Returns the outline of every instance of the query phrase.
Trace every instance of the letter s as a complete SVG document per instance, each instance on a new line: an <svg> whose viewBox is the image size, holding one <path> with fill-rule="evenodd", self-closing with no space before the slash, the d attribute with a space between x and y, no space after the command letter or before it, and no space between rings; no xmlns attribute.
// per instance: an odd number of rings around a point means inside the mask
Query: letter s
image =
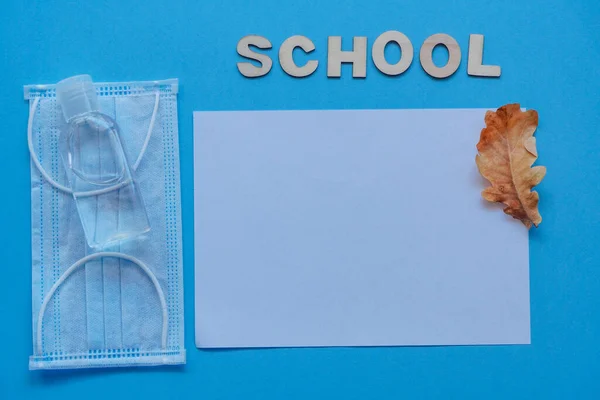
<svg viewBox="0 0 600 400"><path fill-rule="evenodd" d="M237 65L238 69L243 76L251 78L260 77L268 74L272 67L272 59L267 55L255 52L250 49L251 45L261 49L269 49L273 47L270 41L264 37L256 35L249 35L241 38L237 45L237 53L241 56L245 58L257 61L262 65L258 67L249 62L238 62Z"/></svg>

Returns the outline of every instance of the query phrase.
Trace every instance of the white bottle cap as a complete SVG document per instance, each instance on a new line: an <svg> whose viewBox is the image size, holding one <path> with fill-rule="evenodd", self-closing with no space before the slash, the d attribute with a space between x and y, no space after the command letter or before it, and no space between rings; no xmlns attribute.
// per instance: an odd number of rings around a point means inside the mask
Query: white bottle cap
<svg viewBox="0 0 600 400"><path fill-rule="evenodd" d="M56 94L57 100L61 107L66 121L68 121L77 116L93 111L99 110L96 92L92 79L89 75L78 75L60 81L56 86Z"/></svg>

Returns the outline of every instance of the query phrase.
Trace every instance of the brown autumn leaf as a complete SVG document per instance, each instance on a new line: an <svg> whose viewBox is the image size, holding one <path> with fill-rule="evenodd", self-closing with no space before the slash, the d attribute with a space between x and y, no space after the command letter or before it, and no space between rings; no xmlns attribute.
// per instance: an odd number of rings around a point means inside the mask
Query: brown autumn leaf
<svg viewBox="0 0 600 400"><path fill-rule="evenodd" d="M546 168L542 166L531 167L537 158L536 140L533 135L538 125L538 113L534 110L529 110L522 112L519 104L510 104L499 108L496 112L488 111L485 116L486 127L482 130L477 149L479 153L476 157L477 166L482 176L490 182L491 186L482 191L482 197L486 200L505 204L504 212L516 219L520 220L529 228L533 225L537 227L543 220L538 209L539 196L537 192L531 190L534 186L538 185L546 174Z"/></svg>

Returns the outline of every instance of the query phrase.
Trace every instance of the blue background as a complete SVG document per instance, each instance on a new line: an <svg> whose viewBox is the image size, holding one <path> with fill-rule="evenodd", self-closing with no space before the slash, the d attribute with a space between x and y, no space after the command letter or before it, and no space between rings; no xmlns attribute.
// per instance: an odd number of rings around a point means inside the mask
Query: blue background
<svg viewBox="0 0 600 400"><path fill-rule="evenodd" d="M502 399L600 399L600 221L599 201L600 187L600 42L600 3L594 0L468 1L331 0L327 1L238 0L220 1L177 0L37 1L4 0L0 7L1 97L0 169L3 181L0 203L1 282L0 301L0 399L143 398L244 399L385 399L389 398ZM193 205L192 110L388 108L442 108L498 106L512 101L539 111L538 147L540 164L548 166L548 175L539 187L543 225L530 233L532 346L292 349L199 351L193 345ZM29 160L26 142L27 105L23 100L22 85L32 83L51 83L78 73L90 73L98 82L180 77L179 111L183 202L187 365L183 367L41 372L27 371L31 345ZM409 71L391 79L377 72L369 58L367 79L352 79L350 67L343 67L341 79L326 79L326 36L342 35L346 50L353 35L369 36L369 49L377 35L391 29L402 31L412 40L416 53L425 37L440 32L451 34L463 48L463 60L456 74L441 82L425 75L418 62L418 52ZM242 78L236 68L236 43L242 36L254 33L266 36L273 42L274 68L268 76L254 80ZM278 45L293 34L304 34L315 42L319 69L309 78L293 79L283 73L276 60ZM466 54L470 32L486 34L484 62L503 66L501 79L467 77Z"/></svg>

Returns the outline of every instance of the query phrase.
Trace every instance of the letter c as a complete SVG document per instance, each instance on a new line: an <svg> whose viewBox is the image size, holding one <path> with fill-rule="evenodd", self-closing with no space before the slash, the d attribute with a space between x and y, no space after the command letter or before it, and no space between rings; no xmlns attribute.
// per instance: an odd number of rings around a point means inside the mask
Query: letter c
<svg viewBox="0 0 600 400"><path fill-rule="evenodd" d="M315 50L315 46L313 42L305 36L300 35L296 35L290 37L284 41L279 50L279 59L282 69L289 75L295 77L305 77L314 73L318 66L318 61L314 60L310 60L302 67L297 66L293 59L293 52L296 47L301 48L305 53L309 53Z"/></svg>

